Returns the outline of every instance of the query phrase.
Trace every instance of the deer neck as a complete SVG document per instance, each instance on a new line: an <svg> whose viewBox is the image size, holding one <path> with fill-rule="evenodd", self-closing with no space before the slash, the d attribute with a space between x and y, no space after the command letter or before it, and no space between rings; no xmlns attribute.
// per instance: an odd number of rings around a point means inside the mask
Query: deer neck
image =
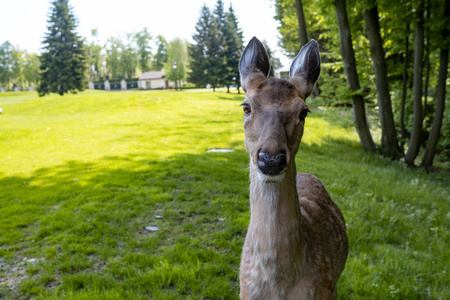
<svg viewBox="0 0 450 300"><path fill-rule="evenodd" d="M278 183L264 183L259 180L255 170L251 167L250 174L251 178L250 191L250 201L251 213L249 229L250 237L253 243L255 252L260 254L264 257L271 258L275 264L286 264L286 268L293 267L296 263L300 264L303 257L302 253L304 248L301 227L301 214L296 185L296 172L295 163L292 163L290 167L286 170L286 175L282 181Z"/></svg>

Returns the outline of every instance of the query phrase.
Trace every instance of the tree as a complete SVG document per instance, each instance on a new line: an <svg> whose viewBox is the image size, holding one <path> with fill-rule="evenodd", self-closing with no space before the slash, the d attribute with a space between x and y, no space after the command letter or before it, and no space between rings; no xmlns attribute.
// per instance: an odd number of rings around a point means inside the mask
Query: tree
<svg viewBox="0 0 450 300"><path fill-rule="evenodd" d="M168 79L175 82L177 88L181 88L181 84L178 83L186 78L186 68L188 55L187 52L187 43L179 38L176 38L168 44L167 49L167 56L168 58L165 66L166 74Z"/></svg>
<svg viewBox="0 0 450 300"><path fill-rule="evenodd" d="M449 31L450 17L450 0L445 0L445 6L443 16L444 24L442 30L442 43L440 51L439 74L437 90L436 108L432 127L423 159L420 165L428 168L432 166L439 138L445 106L445 101L448 59L450 44L449 37L450 29Z"/></svg>
<svg viewBox="0 0 450 300"><path fill-rule="evenodd" d="M413 80L414 84L414 92L413 96L414 100L413 128L412 126L411 136L407 153L405 157L405 162L410 166L414 166L414 161L419 151L423 117L422 112L422 82L423 64L424 40L424 34L423 3L422 0L417 11L417 20L415 25L414 44L414 76Z"/></svg>
<svg viewBox="0 0 450 300"><path fill-rule="evenodd" d="M407 136L405 126L405 106L407 95L407 89L409 74L408 76L409 62L409 56L410 58L409 51L409 29L410 25L409 22L406 22L406 35L404 39L405 39L405 48L403 68L402 81L402 92L400 108L400 119L399 123L400 127L400 131L402 139L405 139Z"/></svg>
<svg viewBox="0 0 450 300"><path fill-rule="evenodd" d="M414 119L421 127L419 136L419 155L421 145L429 145L433 138L431 131L438 137L436 152L430 150L431 156L438 152L442 158L450 152L449 118L446 113L441 117L442 104L439 100L443 90L439 91L439 80L444 69L439 51L445 48L443 45L450 37L442 35L442 29L450 24L450 20L441 17L445 4L445 0L421 0L413 1L367 0L363 1L345 0L348 7L347 16L349 25L352 29L352 35L359 37L352 40L355 64L358 68L358 76L360 88L356 90L346 87L344 81L350 79L344 75L351 64L345 62L340 54L347 51L340 44L338 31L341 27L336 20L338 16L336 10L330 11L330 7L336 8L334 0L313 1L303 0L302 5L305 23L308 30L308 35L319 40L321 48L322 70L320 79L321 89L320 99L331 105L346 105L346 99L353 99L356 94L364 95L364 101L377 108L379 113L378 121L382 129L381 150L383 155L396 158L403 156L403 146L409 137L410 129L414 127ZM280 44L289 56L294 56L298 50L299 30L295 0L275 0L276 13L275 18L280 21ZM425 63L422 76L420 70L414 67L411 62L417 53L409 44L414 37L413 30L409 30L411 24L416 24L420 3L424 2L423 32L424 49L421 60ZM414 74L424 82L421 91L421 104L426 106L420 115L414 112L414 89L419 90L418 86L413 84ZM402 147L398 146L396 127L400 128ZM441 134L434 131L438 123L442 117ZM393 116L400 123L394 123ZM348 39L343 40L348 43Z"/></svg>
<svg viewBox="0 0 450 300"><path fill-rule="evenodd" d="M213 12L216 18L217 26L218 24L219 29L221 29L225 26L226 20L225 14L224 5L222 0L217 0L215 8ZM220 32L221 34L223 33L221 32Z"/></svg>
<svg viewBox="0 0 450 300"><path fill-rule="evenodd" d="M243 31L239 28L237 18L230 3L229 11L225 15L225 23L223 27L224 41L225 48L224 52L226 63L226 69L227 71L224 77L224 82L227 87L227 92L229 92L229 85L236 85L237 87L238 93L240 93L240 80L239 69L238 69L240 57L242 53L243 47Z"/></svg>
<svg viewBox="0 0 450 300"><path fill-rule="evenodd" d="M149 63L151 59L151 48L149 44L152 38L150 33L148 32L147 28L144 28L143 30L139 32L135 35L137 47L138 60L138 64L142 72L145 72L150 70L150 65Z"/></svg>
<svg viewBox="0 0 450 300"><path fill-rule="evenodd" d="M44 40L44 51L40 57L41 78L38 90L40 96L51 93L57 93L61 95L68 92L84 91L85 85L86 59L83 42L76 32L77 24L68 0L55 0L52 4L53 8L48 23L48 32Z"/></svg>
<svg viewBox="0 0 450 300"><path fill-rule="evenodd" d="M153 55L152 69L155 70L160 71L164 66L164 65L167 61L167 42L163 36L159 35L158 35L156 44L157 48L156 54Z"/></svg>
<svg viewBox="0 0 450 300"><path fill-rule="evenodd" d="M344 69L346 76L347 84L352 91L353 116L357 132L359 136L362 148L368 151L374 152L376 151L376 147L373 141L367 121L366 116L364 99L360 92L360 86L356 66L356 62L354 54L350 29L347 16L346 4L346 0L335 0L336 14L337 22L339 30L341 47L341 52L344 63Z"/></svg>
<svg viewBox="0 0 450 300"><path fill-rule="evenodd" d="M87 59L89 66L89 80L100 80L102 64L103 60L101 52L102 50L102 46L100 46L98 39L98 34L97 29L92 29L91 34L92 40L90 44L86 44Z"/></svg>
<svg viewBox="0 0 450 300"><path fill-rule="evenodd" d="M309 39L308 38L306 21L304 12L303 8L303 4L302 0L295 0L293 6L295 6L295 12L297 24L297 37L299 38L289 41L289 44L294 48L293 50L296 56L299 49L308 43ZM319 91L318 87L319 83L314 86L311 96L311 100L315 99L315 97L319 95ZM278 0L277 2L283 2L282 0ZM283 14L282 12L278 14Z"/></svg>
<svg viewBox="0 0 450 300"><path fill-rule="evenodd" d="M306 28L305 16L304 16L302 0L295 0L296 13L298 22L298 32L300 43L300 48L305 45L307 44L308 40Z"/></svg>
<svg viewBox="0 0 450 300"><path fill-rule="evenodd" d="M217 25L217 34L216 41L218 46L216 55L214 72L217 77L217 85L224 86L229 86L230 82L227 75L230 73L230 69L227 64L226 57L228 45L227 44L227 36L229 37L234 34L229 30L231 29L227 24L226 16L224 8L223 0L217 0L215 8L213 12L214 14Z"/></svg>
<svg viewBox="0 0 450 300"><path fill-rule="evenodd" d="M121 54L120 59L120 68L121 74L123 78L132 78L136 73L136 69L138 65L138 54L136 50L136 42L134 34L129 33L127 36L127 44L122 44Z"/></svg>
<svg viewBox="0 0 450 300"><path fill-rule="evenodd" d="M270 68L268 76L270 77L274 77L274 70L281 68L282 66L280 59L276 57L275 56L269 46L266 40L263 40L262 43L265 48L268 55L271 68Z"/></svg>
<svg viewBox="0 0 450 300"><path fill-rule="evenodd" d="M218 86L221 72L221 68L216 67L221 65L224 58L220 56L221 46L220 41L219 28L216 19L212 14L209 8L205 4L201 10L200 16L195 27L196 31L193 36L195 43L189 47L189 54L191 58L190 67L191 71L188 75L189 77L189 81L199 86L204 86L210 83L214 90Z"/></svg>
<svg viewBox="0 0 450 300"><path fill-rule="evenodd" d="M107 40L106 47L105 45L107 55L106 58L106 64L108 72L108 76L110 79L114 79L118 78L119 75L121 70L120 71L121 65L120 60L121 56L121 52L124 46L121 40L117 38L113 37L112 37Z"/></svg>
<svg viewBox="0 0 450 300"><path fill-rule="evenodd" d="M8 41L0 45L0 86L8 89L16 86L22 89L24 89L31 85L36 86L39 79L39 56L35 54L29 54L28 52L13 46Z"/></svg>
<svg viewBox="0 0 450 300"><path fill-rule="evenodd" d="M7 88L11 81L12 75L12 53L14 48L13 47L10 42L7 41L0 45L0 86L3 87Z"/></svg>
<svg viewBox="0 0 450 300"><path fill-rule="evenodd" d="M238 70L239 61L243 46L243 37L242 30L239 28L237 19L231 4L229 10L225 12L222 0L218 0L212 14L206 5L202 9L196 28L197 32L192 36L196 43L189 48L189 53L191 58L190 67L189 80L199 86L211 84L214 91L217 86L226 86L228 92L231 85L235 84L238 88L238 94L240 91L240 78Z"/></svg>
<svg viewBox="0 0 450 300"><path fill-rule="evenodd" d="M25 52L25 59L23 67L23 73L24 79L27 83L27 84L32 86L36 86L39 80L39 74L40 64L39 57L37 54Z"/></svg>
<svg viewBox="0 0 450 300"><path fill-rule="evenodd" d="M12 81L13 85L18 87L23 89L26 85L25 79L23 75L23 67L25 60L24 56L25 52L13 47L11 65L11 73Z"/></svg>
<svg viewBox="0 0 450 300"><path fill-rule="evenodd" d="M364 18L366 26L366 31L370 44L370 50L372 59L376 82L379 110L379 118L380 120L382 133L381 144L383 154L393 159L398 159L401 155L398 143L393 115L389 89L389 83L387 65L385 59L385 55L383 47L383 42L380 33L377 4L372 7L364 9Z"/></svg>
<svg viewBox="0 0 450 300"><path fill-rule="evenodd" d="M298 24L298 17L297 13L295 0L276 0L275 2L276 14L274 18L280 22L280 25L278 29L281 35L279 44L286 52L287 56L293 58L297 55L299 48L299 42L300 38L299 35L300 27ZM305 18L305 22L309 19Z"/></svg>

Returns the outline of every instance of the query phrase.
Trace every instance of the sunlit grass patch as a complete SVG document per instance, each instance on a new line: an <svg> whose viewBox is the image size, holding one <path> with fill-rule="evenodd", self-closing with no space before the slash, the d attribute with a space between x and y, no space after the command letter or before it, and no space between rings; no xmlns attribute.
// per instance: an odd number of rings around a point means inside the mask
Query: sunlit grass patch
<svg viewBox="0 0 450 300"><path fill-rule="evenodd" d="M0 116L0 267L0 298L76 299L237 299L240 254L248 223L248 159L243 142L241 94L154 91L150 92L109 92L87 91L76 95L38 97L33 93L1 93L0 104L4 111ZM346 268L339 282L340 299L449 299L449 184L444 176L411 169L360 150L358 138L352 126L351 111L344 109L313 109L306 122L305 132L297 159L298 171L315 174L324 182L333 199L340 205L347 223L350 245L350 252ZM215 148L233 149L231 153L210 153L205 150ZM155 226L160 229L155 232L145 230L145 226Z"/></svg>

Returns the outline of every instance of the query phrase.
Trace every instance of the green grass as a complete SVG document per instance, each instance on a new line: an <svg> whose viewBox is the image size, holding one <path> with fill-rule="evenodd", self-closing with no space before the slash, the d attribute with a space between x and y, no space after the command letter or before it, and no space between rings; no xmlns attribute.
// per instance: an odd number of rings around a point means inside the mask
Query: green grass
<svg viewBox="0 0 450 300"><path fill-rule="evenodd" d="M218 92L87 92L76 95L37 97L35 93L0 93L0 105L4 112L0 116L0 299L238 299L238 273L241 249L249 219L247 157L243 144L241 95ZM319 176L346 217L350 246L349 258L339 283L340 299L450 299L450 212L450 189L447 175L427 174L361 151L351 120L351 113L348 109L314 110L307 120L305 133L297 159L298 169ZM232 148L233 153L207 153L209 148ZM143 229L151 224L161 229L154 233Z"/></svg>

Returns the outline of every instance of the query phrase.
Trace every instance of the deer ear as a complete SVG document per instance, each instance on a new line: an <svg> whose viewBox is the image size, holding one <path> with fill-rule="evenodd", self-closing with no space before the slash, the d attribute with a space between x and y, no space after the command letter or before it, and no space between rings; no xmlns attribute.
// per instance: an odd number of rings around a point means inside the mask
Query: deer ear
<svg viewBox="0 0 450 300"><path fill-rule="evenodd" d="M265 49L261 42L255 37L253 37L248 44L244 50L239 63L239 71L240 73L242 86L245 91L251 87L255 82L262 78L266 78L269 73L270 67L269 58Z"/></svg>
<svg viewBox="0 0 450 300"><path fill-rule="evenodd" d="M289 82L293 84L299 91L303 99L305 99L311 94L313 87L317 80L320 74L320 57L319 53L318 44L316 40L310 40L306 45L302 47L299 53L293 62L290 68L290 78Z"/></svg>

